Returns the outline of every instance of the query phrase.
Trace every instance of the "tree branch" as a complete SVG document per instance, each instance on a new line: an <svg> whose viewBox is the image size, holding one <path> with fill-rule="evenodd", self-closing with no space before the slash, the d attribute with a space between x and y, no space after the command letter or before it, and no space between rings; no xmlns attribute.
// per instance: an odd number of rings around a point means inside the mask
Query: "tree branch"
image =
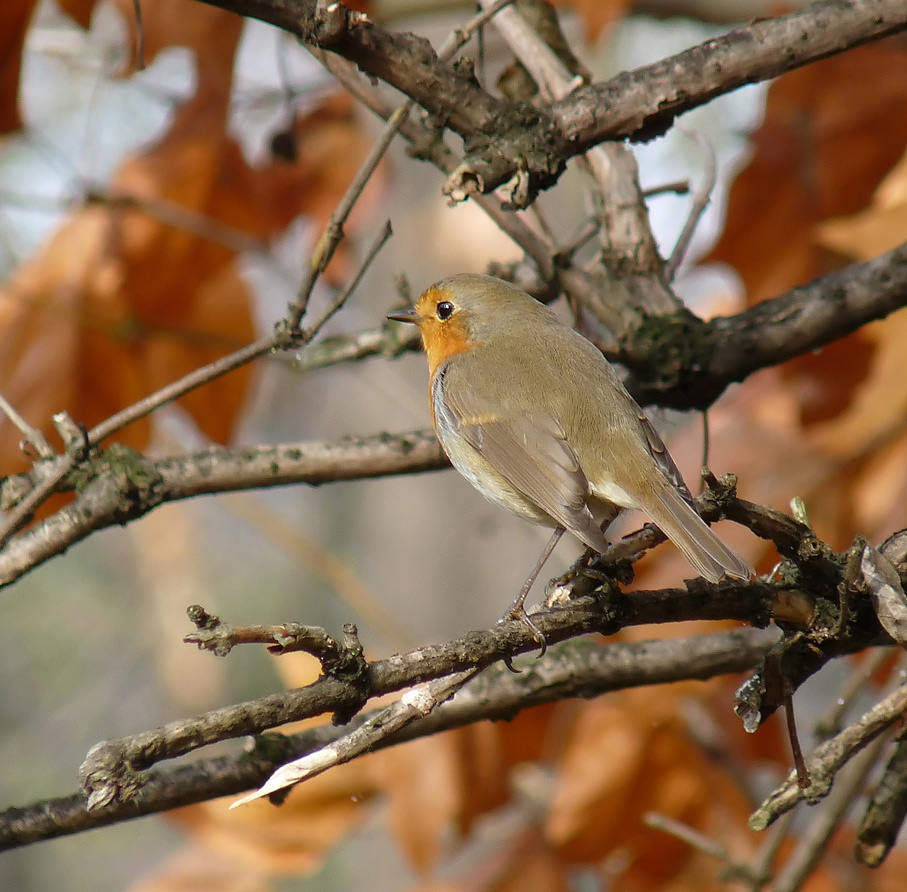
<svg viewBox="0 0 907 892"><path fill-rule="evenodd" d="M381 745L388 746L487 719L508 719L524 708L573 697L589 698L622 688L692 679L704 679L753 667L777 636L773 630L741 629L711 635L603 646L590 642L577 642L552 648L547 658L534 664L531 671L516 675L499 666L481 675L450 701ZM0 814L0 851L228 795L237 794L260 785L280 764L326 745L368 720L372 713L362 713L346 726L323 725L285 738L267 736L248 754L203 759L179 767L148 772L134 799L89 812L82 793L48 800L22 808L10 808ZM394 674L403 658L397 657L372 666ZM273 697L291 697L292 691ZM530 636L529 648L537 646Z"/></svg>
<svg viewBox="0 0 907 892"><path fill-rule="evenodd" d="M465 139L466 155L445 190L459 199L474 191L489 192L513 177L520 167L531 182L525 201L531 201L538 189L553 186L569 159L606 140L649 139L665 131L677 116L744 85L763 81L867 42L907 29L907 6L900 0L819 0L790 15L756 21L649 66L623 73L605 83L579 88L559 101L537 105L502 101L483 90L468 69L442 63L428 42L413 35L384 30L362 15L335 3L319 20L315 0L201 0L212 5L273 24L300 37L307 44L345 57L367 73L396 87Z"/></svg>
<svg viewBox="0 0 907 892"><path fill-rule="evenodd" d="M640 403L680 409L707 409L730 383L742 381L753 372L783 362L826 345L907 305L907 243L869 261L854 264L729 317L719 317L705 322L686 312L666 317L649 317L622 343L617 357L632 370L627 386Z"/></svg>
<svg viewBox="0 0 907 892"><path fill-rule="evenodd" d="M679 115L745 85L764 81L857 46L907 29L907 6L900 0L818 0L788 15L754 21L656 63L617 75L606 83L582 87L549 109L578 153L606 139L648 140L665 132Z"/></svg>
<svg viewBox="0 0 907 892"><path fill-rule="evenodd" d="M380 434L367 437L347 437L339 441L230 448L214 447L192 454L152 461L125 447L113 447L94 459L85 477L94 478L80 489L75 501L8 542L0 553L0 586L8 585L35 566L59 554L97 530L135 520L161 504L200 495L302 483L314 486L329 482L420 472L449 466L433 432L424 430L401 434ZM0 505L13 504L56 474L56 461L37 463L31 472L0 481ZM77 482L71 478L62 489L73 489Z"/></svg>

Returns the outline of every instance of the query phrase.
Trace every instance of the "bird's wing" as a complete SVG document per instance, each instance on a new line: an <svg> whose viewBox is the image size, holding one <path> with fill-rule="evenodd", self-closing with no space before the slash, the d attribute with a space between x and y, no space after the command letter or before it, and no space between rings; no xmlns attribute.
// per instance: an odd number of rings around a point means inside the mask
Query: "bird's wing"
<svg viewBox="0 0 907 892"><path fill-rule="evenodd" d="M438 420L453 426L459 433L511 486L588 545L600 552L607 547L607 541L586 503L590 492L589 483L572 448L567 441L564 430L554 418L543 413L526 413L509 417L501 417L475 396L463 396L461 387L453 395L450 388L445 388L444 399L446 418Z"/></svg>
<svg viewBox="0 0 907 892"><path fill-rule="evenodd" d="M650 421L640 408L633 402L634 407L646 440L649 450L653 457L657 466L680 493L686 502L692 503L692 496L677 466L662 439Z"/></svg>

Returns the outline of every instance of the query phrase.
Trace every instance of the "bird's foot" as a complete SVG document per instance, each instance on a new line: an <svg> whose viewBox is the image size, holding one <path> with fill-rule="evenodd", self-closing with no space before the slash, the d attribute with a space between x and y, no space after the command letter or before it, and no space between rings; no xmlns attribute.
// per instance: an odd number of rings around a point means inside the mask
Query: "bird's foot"
<svg viewBox="0 0 907 892"><path fill-rule="evenodd" d="M508 611L498 620L498 624L514 620L521 622L529 631L534 639L539 645L539 651L537 655L538 660L546 654L548 646L545 636L526 611L521 600L517 599ZM511 672L518 673L521 671L513 666L512 657L504 657L504 663Z"/></svg>

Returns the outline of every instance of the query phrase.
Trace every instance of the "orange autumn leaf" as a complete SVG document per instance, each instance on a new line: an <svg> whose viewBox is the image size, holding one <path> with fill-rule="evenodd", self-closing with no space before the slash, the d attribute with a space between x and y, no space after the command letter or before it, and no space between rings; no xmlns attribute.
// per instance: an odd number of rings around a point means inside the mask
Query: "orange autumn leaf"
<svg viewBox="0 0 907 892"><path fill-rule="evenodd" d="M142 4L142 34L145 66L150 65L161 51L172 46L181 46L194 50L200 83L220 82L228 88L233 76L232 54L243 26L243 19L233 13L190 0L146 0ZM134 1L130 0L116 0L117 5L129 29L131 57L126 73L135 71L138 61L139 36Z"/></svg>
<svg viewBox="0 0 907 892"><path fill-rule="evenodd" d="M83 28L87 29L90 25L91 17L99 0L57 0L57 5L79 25Z"/></svg>
<svg viewBox="0 0 907 892"><path fill-rule="evenodd" d="M225 133L232 63L242 19L230 17L233 23L208 41L196 96L180 108L164 136L144 154L125 161L110 184L111 201L102 197L77 212L0 290L0 368L6 396L29 421L49 433L49 417L64 409L87 428L199 367L248 343L254 336L250 296L234 262L238 248L261 246L303 212L326 221L366 149L347 98L331 99L296 124L301 148L297 164L279 160L256 169L248 164L237 144ZM227 441L244 400L250 372L246 367L185 396L180 402L209 439ZM4 420L0 424L0 467L10 472L27 466L18 449L20 434ZM139 449L146 443L151 424L146 418L122 432L118 439Z"/></svg>
<svg viewBox="0 0 907 892"><path fill-rule="evenodd" d="M598 40L607 27L624 15L632 4L630 0L555 0L554 5L558 7L565 7L574 9L583 22L587 42L591 44Z"/></svg>
<svg viewBox="0 0 907 892"><path fill-rule="evenodd" d="M18 130L22 125L18 101L23 46L36 0L6 0L0 7L0 135Z"/></svg>
<svg viewBox="0 0 907 892"><path fill-rule="evenodd" d="M269 875L293 875L315 871L333 846L370 813L369 805L377 791L371 776L370 757L336 767L293 788L286 800L279 808L264 800L230 811L227 800L221 799L182 808L168 813L167 818L190 836L193 840L249 869Z"/></svg>
<svg viewBox="0 0 907 892"><path fill-rule="evenodd" d="M539 759L550 735L552 718L558 711L556 705L526 709L509 722L483 722L389 749L375 756L376 783L388 796L390 825L402 848L414 867L424 873L434 866L442 853L442 843L469 833L480 817L506 804L512 795L511 771L518 764Z"/></svg>
<svg viewBox="0 0 907 892"><path fill-rule="evenodd" d="M644 825L642 817L652 810L707 832L714 831L730 836L737 829L743 841L749 805L718 765L711 764L698 749L677 709L677 686L671 686L669 695L663 687L620 692L586 705L572 728L558 764L556 788L545 826L546 837L571 861L595 863L620 851L628 870L637 868L664 881L690 857L689 848Z"/></svg>
<svg viewBox="0 0 907 892"><path fill-rule="evenodd" d="M403 852L418 871L425 874L437 862L443 840L448 837L461 807L465 791L454 736L462 732L456 731L413 741L402 747L393 747L379 754L380 785L389 799L388 823Z"/></svg>
<svg viewBox="0 0 907 892"><path fill-rule="evenodd" d="M907 84L900 75L907 63L907 46L897 38L865 46L784 75L770 86L764 124L753 136L754 158L732 186L725 232L707 261L726 261L738 271L744 282L750 304L781 293L829 270L827 255L816 241L814 225L829 218L863 210L879 182L901 156L907 143ZM801 416L805 424L827 420L845 410L871 364L872 346L860 332L817 353L785 364L784 373L799 395ZM863 72L874 71L873 90L865 90Z"/></svg>
<svg viewBox="0 0 907 892"><path fill-rule="evenodd" d="M178 228L157 214L155 203L168 203L234 226L262 230L266 228L220 187L224 176L231 178L235 192L246 166L238 149L227 137L197 132L197 140L183 130L205 124L192 101L182 109L167 137L146 155L123 164L112 190L148 202L149 213L132 208L140 205L89 206L75 214L31 261L16 271L0 294L0 370L7 396L25 417L45 430L52 413L65 409L79 422L89 427L186 373L248 342L254 336L249 295L235 267L233 250L192 231ZM243 398L249 370L242 370L183 401L208 437L226 441ZM0 426L0 460L8 468L20 437L7 424ZM145 419L123 432L121 440L139 448L147 441L149 422Z"/></svg>
<svg viewBox="0 0 907 892"><path fill-rule="evenodd" d="M232 860L212 856L212 851L200 845L191 845L180 849L126 888L126 892L278 892L268 877L252 869L246 869Z"/></svg>
<svg viewBox="0 0 907 892"><path fill-rule="evenodd" d="M816 227L816 239L819 244L831 251L835 251L850 261L862 261L869 260L907 241L907 154L904 154L898 163L886 176L875 192L869 207L851 216L834 218L819 223Z"/></svg>

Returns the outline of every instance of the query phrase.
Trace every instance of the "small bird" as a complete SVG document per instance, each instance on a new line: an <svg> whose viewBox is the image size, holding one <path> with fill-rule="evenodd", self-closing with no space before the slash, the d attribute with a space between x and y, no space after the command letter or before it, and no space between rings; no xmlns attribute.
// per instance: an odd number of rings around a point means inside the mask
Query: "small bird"
<svg viewBox="0 0 907 892"><path fill-rule="evenodd" d="M432 421L441 444L454 467L488 499L533 522L555 528L555 534L508 615L525 615L522 605L528 590L565 528L600 554L609 546L603 530L622 508L639 508L675 543L698 573L713 583L725 575L749 579L755 571L737 554L722 542L693 509L691 495L664 443L599 350L532 297L515 286L489 275L459 274L430 285L412 308L389 314L389 319L418 325L428 359Z"/></svg>

